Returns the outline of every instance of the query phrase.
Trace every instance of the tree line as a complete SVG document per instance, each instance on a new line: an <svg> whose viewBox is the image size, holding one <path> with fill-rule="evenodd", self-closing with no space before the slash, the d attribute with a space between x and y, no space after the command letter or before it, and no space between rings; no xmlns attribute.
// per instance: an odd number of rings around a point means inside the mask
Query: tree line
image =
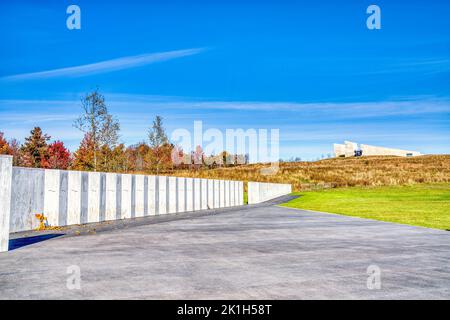
<svg viewBox="0 0 450 320"><path fill-rule="evenodd" d="M8 154L13 156L13 165L23 167L89 171L116 172L144 172L160 174L178 169L194 168L195 169L223 166L234 161L229 161L230 157L238 158L224 151L218 155L205 156L200 146L189 154L185 154L182 149L170 142L164 129L161 116L156 116L149 130L147 139L141 142L127 147L119 142L120 122L108 112L104 97L98 89L85 95L81 100L82 113L74 122L73 126L83 132L84 135L77 150L72 153L67 149L63 142L58 140L50 141L51 137L42 131L41 127L34 127L23 143L15 139L7 140L0 131L0 154ZM184 161L176 161L174 157Z"/></svg>

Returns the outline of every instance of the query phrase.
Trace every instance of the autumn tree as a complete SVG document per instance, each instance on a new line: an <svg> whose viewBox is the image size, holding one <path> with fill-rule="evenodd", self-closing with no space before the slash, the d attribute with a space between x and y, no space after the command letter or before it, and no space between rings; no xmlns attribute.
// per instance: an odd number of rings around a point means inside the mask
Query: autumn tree
<svg viewBox="0 0 450 320"><path fill-rule="evenodd" d="M119 138L120 125L118 121L114 119L112 115L106 114L100 131L100 135L99 139L101 147L103 151L102 150L103 159L102 157L103 166L105 171L111 171L111 167L110 162L109 164L112 155L112 151L117 145Z"/></svg>
<svg viewBox="0 0 450 320"><path fill-rule="evenodd" d="M74 126L86 134L89 134L93 149L93 170L97 172L98 166L98 158L99 150L104 146L111 149L117 144L120 127L118 121L109 114L106 105L104 96L97 90L90 93L81 99L83 114L75 121ZM107 163L108 157L107 152L103 161Z"/></svg>
<svg viewBox="0 0 450 320"><path fill-rule="evenodd" d="M100 171L106 172L110 171L110 163L112 151L109 147L105 145L101 145L98 151L97 158L97 170Z"/></svg>
<svg viewBox="0 0 450 320"><path fill-rule="evenodd" d="M7 155L11 155L12 151L10 146L9 144L4 137L4 133L2 132L0 132L0 154Z"/></svg>
<svg viewBox="0 0 450 320"><path fill-rule="evenodd" d="M30 133L29 137L25 138L25 142L21 148L21 152L23 153L23 157L24 165L28 167L36 167L34 168L44 167L44 168L48 166L48 146L47 142L51 137L43 133L40 127L35 127Z"/></svg>
<svg viewBox="0 0 450 320"><path fill-rule="evenodd" d="M149 131L148 137L150 142L150 147L153 148L159 147L165 144L169 143L169 141L165 132L162 121L162 117L158 116L156 116L155 121L154 119L153 124Z"/></svg>
<svg viewBox="0 0 450 320"><path fill-rule="evenodd" d="M113 148L111 151L111 157L110 155L109 165L111 169L111 171L117 172L121 172L126 171L125 169L126 163L125 165L126 160L125 155L125 145L122 143Z"/></svg>
<svg viewBox="0 0 450 320"><path fill-rule="evenodd" d="M11 139L8 143L10 148L10 153L13 157L13 166L23 166L23 158L21 150L21 146L19 141L15 139Z"/></svg>
<svg viewBox="0 0 450 320"><path fill-rule="evenodd" d="M71 169L78 170L94 170L94 142L89 133L86 133L82 141L81 142L79 147L74 154Z"/></svg>
<svg viewBox="0 0 450 320"><path fill-rule="evenodd" d="M150 149L146 157L147 164L149 169L156 172L157 175L161 170L165 170L172 166L172 150L174 146L170 144L164 129L162 121L162 117L156 115L156 117L151 128L150 128L148 136L150 144Z"/></svg>
<svg viewBox="0 0 450 320"><path fill-rule="evenodd" d="M174 147L172 144L166 143L162 145L157 147L155 147L150 149L145 158L147 165L147 167L149 170L158 174L163 171L166 171L173 168L172 157L172 151Z"/></svg>
<svg viewBox="0 0 450 320"><path fill-rule="evenodd" d="M137 144L135 148L136 149L135 154L135 170L138 171L143 171L147 167L145 158L149 151L150 151L150 147L144 142L140 142L142 143Z"/></svg>
<svg viewBox="0 0 450 320"><path fill-rule="evenodd" d="M53 143L49 145L48 150L48 168L55 169L61 169L65 170L69 167L70 163L70 154L69 150L65 148L64 143L60 141L54 141Z"/></svg>

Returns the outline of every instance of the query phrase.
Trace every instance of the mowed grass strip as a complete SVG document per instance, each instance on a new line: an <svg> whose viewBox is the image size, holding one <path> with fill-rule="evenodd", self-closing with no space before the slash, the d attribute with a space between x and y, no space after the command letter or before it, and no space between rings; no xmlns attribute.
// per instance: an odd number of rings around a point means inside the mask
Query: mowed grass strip
<svg viewBox="0 0 450 320"><path fill-rule="evenodd" d="M450 183L443 184L421 184L401 186L365 187L358 187L334 189L319 191L296 192L300 197L282 205L287 207L311 210L333 213L364 218L446 230L450 231Z"/></svg>

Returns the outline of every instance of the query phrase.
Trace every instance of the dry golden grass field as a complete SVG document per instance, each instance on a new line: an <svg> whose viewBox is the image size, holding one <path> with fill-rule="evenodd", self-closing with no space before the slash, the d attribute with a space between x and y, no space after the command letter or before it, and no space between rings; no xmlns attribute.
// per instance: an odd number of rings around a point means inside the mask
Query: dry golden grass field
<svg viewBox="0 0 450 320"><path fill-rule="evenodd" d="M291 183L294 191L325 189L340 187L365 186L390 186L407 185L423 183L437 183L450 182L450 155L429 155L409 158L384 156L349 158L335 158L312 162L281 162L278 172L273 175L262 175L260 169L268 166L258 164L210 169L186 170L177 170L172 173L178 176L249 181L284 183Z"/></svg>

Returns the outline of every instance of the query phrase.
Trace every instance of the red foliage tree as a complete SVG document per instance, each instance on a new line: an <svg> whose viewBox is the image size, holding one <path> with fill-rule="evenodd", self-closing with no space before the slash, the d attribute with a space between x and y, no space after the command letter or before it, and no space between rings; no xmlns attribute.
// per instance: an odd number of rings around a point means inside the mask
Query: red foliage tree
<svg viewBox="0 0 450 320"><path fill-rule="evenodd" d="M48 153L47 168L57 169L61 169L65 170L69 167L71 159L69 150L65 147L63 142L59 141L55 141L49 145L48 149Z"/></svg>

